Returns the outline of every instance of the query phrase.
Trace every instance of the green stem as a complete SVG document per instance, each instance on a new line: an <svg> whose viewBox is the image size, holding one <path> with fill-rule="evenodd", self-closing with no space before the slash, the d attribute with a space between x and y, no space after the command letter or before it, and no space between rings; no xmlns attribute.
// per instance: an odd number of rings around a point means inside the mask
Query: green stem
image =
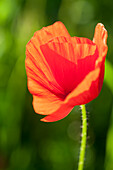
<svg viewBox="0 0 113 170"><path fill-rule="evenodd" d="M78 170L83 170L84 162L84 158L85 154L86 144L87 130L87 123L86 110L85 105L81 105L82 117L82 137L81 141L80 154L78 166Z"/></svg>

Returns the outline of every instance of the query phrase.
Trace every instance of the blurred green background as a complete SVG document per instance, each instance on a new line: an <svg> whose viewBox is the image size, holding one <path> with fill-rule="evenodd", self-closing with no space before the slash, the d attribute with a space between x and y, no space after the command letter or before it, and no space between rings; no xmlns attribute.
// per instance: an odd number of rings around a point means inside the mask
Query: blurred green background
<svg viewBox="0 0 113 170"><path fill-rule="evenodd" d="M43 27L53 23L58 20L61 20L67 28L71 36L82 36L93 40L94 29L97 23L99 22L103 23L108 31L108 46L109 48L106 61L105 79L102 90L98 98L88 104L87 103L88 128L87 150L86 151L84 170L113 170L113 1L111 0L57 0L0 0L0 170L65 170L76 170L79 156L80 139L81 129L80 127L81 123L80 109L77 105L70 114L64 119L55 123L46 123L40 122L41 116L35 113L32 107L32 95L28 92L25 68L25 46L35 32Z"/></svg>

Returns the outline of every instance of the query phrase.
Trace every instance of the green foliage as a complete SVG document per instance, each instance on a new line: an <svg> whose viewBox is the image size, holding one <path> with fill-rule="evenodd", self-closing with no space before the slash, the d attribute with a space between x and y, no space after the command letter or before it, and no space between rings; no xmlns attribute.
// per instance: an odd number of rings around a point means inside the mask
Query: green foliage
<svg viewBox="0 0 113 170"><path fill-rule="evenodd" d="M113 17L112 13L113 9L113 1L77 0L78 1L72 0L27 0L1 0L0 3L0 170L44 170L48 169L51 170L66 170L77 169L80 141L80 135L81 131L80 126L81 122L80 111L79 107L75 107L69 116L63 120L55 123L44 123L39 120L42 117L34 113L32 106L32 97L27 89L27 79L25 71L25 46L35 31L40 29L44 26L51 24L57 20L61 20L66 26L69 32L73 36L83 36L92 39L95 26L98 22L102 22L108 31L108 51L106 63L105 78L103 88L98 98L91 102L87 105L88 115L88 120L89 124L88 129L89 137L87 141L87 146L85 166L84 169L91 170L109 170L113 169L113 149L112 145L113 139L113 94L113 33L113 27L112 23Z"/></svg>

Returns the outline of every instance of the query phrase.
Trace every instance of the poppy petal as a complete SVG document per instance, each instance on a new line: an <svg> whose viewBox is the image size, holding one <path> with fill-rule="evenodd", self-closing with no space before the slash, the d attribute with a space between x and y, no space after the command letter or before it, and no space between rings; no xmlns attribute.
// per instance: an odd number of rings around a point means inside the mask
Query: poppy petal
<svg viewBox="0 0 113 170"><path fill-rule="evenodd" d="M65 98L69 91L72 90L72 86L71 82L73 82L75 76L74 75L76 69L76 65L70 61L61 56L54 51L47 47L49 46L45 45L41 47L43 53L45 58L48 63L48 65L49 65L54 76L57 82L64 90L65 95L64 98Z"/></svg>
<svg viewBox="0 0 113 170"><path fill-rule="evenodd" d="M61 105L59 109L55 112L54 113L44 117L44 118L41 119L41 121L46 122L54 122L60 120L64 118L70 113L73 108L74 107L70 107L70 106L66 104L62 104L64 105Z"/></svg>
<svg viewBox="0 0 113 170"><path fill-rule="evenodd" d="M35 33L31 40L36 46L37 48L41 45L46 43L52 39L59 36L63 36L70 37L70 36L66 28L62 22L58 21L56 22L52 25L45 27L44 27L40 30L36 32Z"/></svg>
<svg viewBox="0 0 113 170"><path fill-rule="evenodd" d="M46 87L53 91L57 91L55 93L59 92L60 90L60 93L63 93L63 90L55 80L50 68L49 68L48 64L43 56L43 55L40 49L40 45L47 42L49 40L55 36L60 36L58 35L64 36L62 35L69 36L70 36L68 32L63 23L59 22L57 22L52 25L44 28L43 28L39 31L37 31L31 39L26 46L26 58L25 62L27 75L28 77L32 77L38 82L36 83L40 82Z"/></svg>
<svg viewBox="0 0 113 170"><path fill-rule="evenodd" d="M77 36L73 37L67 36L63 35L65 36L60 36L54 37L54 38L49 40L48 43L50 42L54 42L63 43L67 42L79 44L87 44L94 45L95 43L89 39L88 38L80 37L75 37Z"/></svg>
<svg viewBox="0 0 113 170"><path fill-rule="evenodd" d="M104 26L103 24L99 23L98 23L95 29L95 33L94 35L93 42L97 45L99 53L99 58L97 59L95 67L100 67L101 65L101 70L99 78L99 92L100 92L102 87L104 78L105 66L105 59L107 52L108 49L107 44L107 38L108 36L107 31Z"/></svg>
<svg viewBox="0 0 113 170"><path fill-rule="evenodd" d="M97 48L95 43L92 43L94 42L86 38L73 37L69 37L59 36L60 37L56 37L49 41L49 42L43 45L48 45L49 48L56 52L60 55L64 57L73 62L76 62L76 59L85 58L86 56L93 55L95 52L96 48ZM69 48L69 50L66 49Z"/></svg>
<svg viewBox="0 0 113 170"><path fill-rule="evenodd" d="M26 58L25 62L27 75L28 77L37 82L37 84L39 84L43 86L51 91L53 91L53 93L58 94L56 93L61 94L59 93L63 94L64 93L63 90L56 81L47 62L43 56L42 51L41 53L41 49L39 54L39 50L35 48L33 44L30 41L28 45L27 44L26 53ZM28 86L29 90L31 89ZM29 82L29 79L28 80Z"/></svg>
<svg viewBox="0 0 113 170"><path fill-rule="evenodd" d="M98 63L102 61L105 57L107 53L108 48L106 42L107 44L107 38L108 36L107 31L104 26L103 24L99 23L98 23L95 29L94 38L93 37L93 42L97 45L99 53L99 57L97 61L96 65L98 65Z"/></svg>
<svg viewBox="0 0 113 170"><path fill-rule="evenodd" d="M98 85L100 72L100 68L98 68L94 70L88 74L80 84L78 84L78 86L69 94L65 100L66 103L71 103L69 104L74 106L76 105L80 105L85 104L89 102L98 96L99 92Z"/></svg>
<svg viewBox="0 0 113 170"><path fill-rule="evenodd" d="M82 82L67 96L63 103L59 108L58 110L51 114L47 116L42 119L41 120L41 121L48 122L58 121L58 120L62 119L68 115L75 105L79 105L88 103L89 102L98 96L98 83L99 79L98 79L100 72L100 68L96 68L98 69L94 70L88 74Z"/></svg>
<svg viewBox="0 0 113 170"><path fill-rule="evenodd" d="M98 57L98 52L94 43L93 45L87 44L77 44L71 43L65 42L67 43L61 43L51 42L41 46L41 49L44 56L58 84L64 89L65 95L65 96L73 90L85 77L90 71L94 70L95 66L95 63ZM85 56L85 54L88 55L89 53L89 56ZM70 55L71 57L69 61L69 59Z"/></svg>
<svg viewBox="0 0 113 170"><path fill-rule="evenodd" d="M46 90L42 92L46 92L46 95L43 94L43 96L37 96L33 95L33 107L36 113L43 115L49 115L53 113L57 110L58 110L58 109L61 105L62 101L53 94L48 91L47 92Z"/></svg>
<svg viewBox="0 0 113 170"><path fill-rule="evenodd" d="M47 115L52 113L58 109L62 102L63 101L52 92L47 89L32 79L30 78L28 78L28 87L31 94L33 94L33 106L36 113L44 115Z"/></svg>

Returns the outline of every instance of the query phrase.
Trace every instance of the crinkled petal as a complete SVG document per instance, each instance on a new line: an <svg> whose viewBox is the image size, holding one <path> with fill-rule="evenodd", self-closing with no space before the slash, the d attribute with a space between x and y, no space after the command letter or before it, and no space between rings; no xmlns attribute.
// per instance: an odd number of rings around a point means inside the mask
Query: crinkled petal
<svg viewBox="0 0 113 170"><path fill-rule="evenodd" d="M70 36L63 23L59 22L57 22L52 25L47 27L42 28L40 31L37 31L28 43L26 47L26 58L25 62L26 68L27 76L41 84L45 86L45 88L48 88L54 92L52 93L64 93L63 90L56 81L51 70L42 53L40 49L40 45L41 45L44 43L46 43L51 39L57 36Z"/></svg>
<svg viewBox="0 0 113 170"><path fill-rule="evenodd" d="M95 67L98 68L96 67L101 67L101 70L99 78L99 92L101 91L103 83L104 78L105 66L105 59L107 52L108 49L107 44L107 38L108 36L107 31L104 26L103 24L99 23L98 23L95 29L95 31L93 41L97 46L99 52L99 56L96 62L96 63Z"/></svg>
<svg viewBox="0 0 113 170"><path fill-rule="evenodd" d="M34 80L30 78L28 78L28 87L31 94L33 94L33 107L36 113L44 115L52 114L54 112L59 108L62 103L62 102L61 98L60 98L54 94L54 93L50 91L46 88L38 83Z"/></svg>
<svg viewBox="0 0 113 170"><path fill-rule="evenodd" d="M79 44L85 44L94 45L95 43L89 39L88 38L80 37L75 37L77 36L73 37L72 37L64 35L65 36L59 35L61 36L54 37L54 38L49 40L48 43L51 42L56 42L63 43L67 42Z"/></svg>
<svg viewBox="0 0 113 170"><path fill-rule="evenodd" d="M65 58L66 58L71 61L76 63L77 59L81 59L94 54L97 47L96 47L95 43L92 43L94 42L86 38L73 37L69 37L59 36L60 37L56 37L49 41L48 43L44 44L45 45L46 45L51 49L57 53Z"/></svg>
<svg viewBox="0 0 113 170"><path fill-rule="evenodd" d="M33 95L33 107L36 113L43 115L49 115L53 113L61 106L62 102L60 99L61 98L58 98L52 93L48 91L47 92L45 88L45 91L42 91L46 93L46 95L43 94L43 96L37 96Z"/></svg>
<svg viewBox="0 0 113 170"><path fill-rule="evenodd" d="M94 38L93 37L93 42L97 45L99 53L99 57L96 63L96 66L98 66L98 64L104 60L106 56L108 48L107 45L107 38L108 36L107 31L104 26L103 24L99 23L98 23L95 29Z"/></svg>
<svg viewBox="0 0 113 170"><path fill-rule="evenodd" d="M66 104L62 104L57 111L49 115L44 117L44 118L41 119L41 121L46 122L54 122L60 120L64 118L70 113L73 108L73 107L70 106Z"/></svg>
<svg viewBox="0 0 113 170"><path fill-rule="evenodd" d="M36 32L35 33L31 40L29 41L33 41L37 48L41 46L40 45L47 43L47 42L56 37L61 36L70 37L70 36L66 28L62 22L58 21L56 22L52 25L45 27L44 27L40 30Z"/></svg>
<svg viewBox="0 0 113 170"><path fill-rule="evenodd" d="M67 97L64 102L67 103L71 103L69 104L73 106L77 105L80 105L88 103L97 97L99 93L99 87L98 89L99 82L100 68L98 68L94 70L88 74L80 84L78 84L78 85Z"/></svg>
<svg viewBox="0 0 113 170"><path fill-rule="evenodd" d="M33 59L32 55L34 55L34 53L31 55L27 50L26 52L27 57L26 62L26 71L28 79L28 88L32 95L33 94L35 93L32 93L31 88L33 91L34 86L30 87L32 86L29 87L29 80L37 83L37 87L38 85L38 84L43 87L47 89L57 95L61 94L60 95L62 96L64 94L63 90L56 81L54 77L51 72L51 71L49 72L48 70L46 71L47 68L46 67L42 67L42 69L38 66L40 65L38 64L42 64L41 63L40 61L37 65L33 60ZM38 93L36 90L35 95L38 95ZM45 72L42 71L44 68ZM43 64L43 61L42 63Z"/></svg>
<svg viewBox="0 0 113 170"><path fill-rule="evenodd" d="M96 98L98 96L99 90L98 88L99 82L100 68L96 68L98 69L94 70L88 74L82 82L68 95L62 104L59 108L58 110L57 110L53 113L47 116L42 119L41 120L41 121L48 122L58 121L58 120L62 119L68 115L75 105L80 105L85 104Z"/></svg>
<svg viewBox="0 0 113 170"><path fill-rule="evenodd" d="M98 52L95 44L78 44L71 42L60 43L56 42L50 42L46 44L41 46L41 49L44 56L58 84L63 88L65 93L65 98L68 93L69 93L82 81L89 72L95 69L95 63L98 57Z"/></svg>

